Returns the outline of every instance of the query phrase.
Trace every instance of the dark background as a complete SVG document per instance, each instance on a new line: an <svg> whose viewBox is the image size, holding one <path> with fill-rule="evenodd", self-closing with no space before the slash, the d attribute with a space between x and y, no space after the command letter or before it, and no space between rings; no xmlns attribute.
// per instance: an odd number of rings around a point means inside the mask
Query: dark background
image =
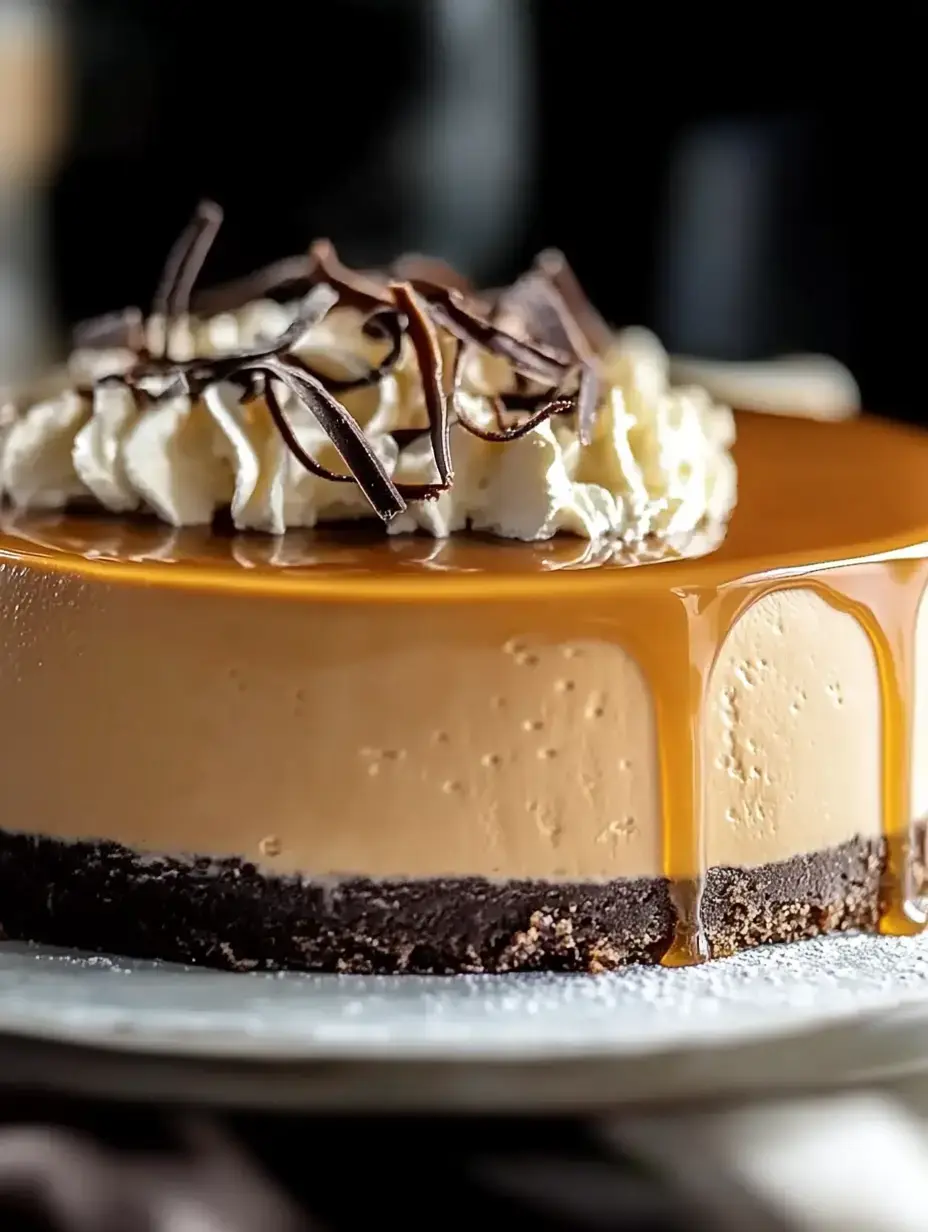
<svg viewBox="0 0 928 1232"><path fill-rule="evenodd" d="M512 275L543 245L564 247L595 300L615 322L654 326L672 351L746 359L799 350L830 352L850 365L872 410L920 418L916 365L921 347L924 204L919 184L922 70L914 4L865 10L744 6L721 11L623 5L598 0L267 0L251 6L192 0L73 0L66 12L73 75L71 131L65 160L52 190L53 266L60 309L67 320L150 297L164 253L201 193L226 206L226 228L205 275L209 282L303 247L313 235L330 235L350 261L377 262L407 248L432 251L488 282Z"/></svg>

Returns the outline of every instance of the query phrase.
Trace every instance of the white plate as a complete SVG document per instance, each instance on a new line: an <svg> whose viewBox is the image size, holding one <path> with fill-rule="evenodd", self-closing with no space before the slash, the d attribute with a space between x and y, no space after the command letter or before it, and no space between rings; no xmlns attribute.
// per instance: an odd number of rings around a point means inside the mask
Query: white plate
<svg viewBox="0 0 928 1232"><path fill-rule="evenodd" d="M846 936L754 951L687 971L640 968L609 976L387 977L244 975L76 954L10 943L0 944L0 1078L60 1085L281 1106L577 1107L800 1084L856 1081L928 1066L928 937L913 940ZM84 1049L76 1066L74 1046Z"/></svg>

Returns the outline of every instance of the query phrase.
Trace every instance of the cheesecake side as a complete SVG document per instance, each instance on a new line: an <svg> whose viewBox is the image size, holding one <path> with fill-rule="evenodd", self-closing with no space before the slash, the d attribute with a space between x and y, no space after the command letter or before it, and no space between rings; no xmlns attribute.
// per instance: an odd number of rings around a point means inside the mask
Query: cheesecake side
<svg viewBox="0 0 928 1232"><path fill-rule="evenodd" d="M0 741L6 766L27 769L8 777L3 820L4 905L0 918L7 935L234 966L364 970L597 969L660 958L674 927L663 855L660 751L653 696L635 658L608 633L616 594L514 602L333 603L130 585L7 565L0 570L0 606L9 633L0 658ZM702 913L713 953L837 928L875 926L886 852L881 832L880 695L873 650L858 622L802 588L766 594L741 615L721 648L707 691L704 726L706 880ZM917 694L928 698L922 652ZM918 639L928 646L923 604Z"/></svg>

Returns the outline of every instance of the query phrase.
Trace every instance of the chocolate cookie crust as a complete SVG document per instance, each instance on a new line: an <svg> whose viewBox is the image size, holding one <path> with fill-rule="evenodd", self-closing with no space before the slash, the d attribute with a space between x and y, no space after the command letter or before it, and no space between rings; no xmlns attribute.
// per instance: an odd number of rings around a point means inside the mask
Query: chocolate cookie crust
<svg viewBox="0 0 928 1232"><path fill-rule="evenodd" d="M657 963L671 941L674 916L666 880L644 878L597 883L497 882L476 878L384 882L357 878L319 883L264 876L251 864L238 861L179 860L139 855L114 843L73 843L0 832L0 936L97 951L199 964L231 970L294 970L361 973L494 973L524 971L600 972L636 962ZM860 838L839 847L750 870L713 869L707 875L701 916L714 956L728 955L743 947L877 925L885 843Z"/></svg>

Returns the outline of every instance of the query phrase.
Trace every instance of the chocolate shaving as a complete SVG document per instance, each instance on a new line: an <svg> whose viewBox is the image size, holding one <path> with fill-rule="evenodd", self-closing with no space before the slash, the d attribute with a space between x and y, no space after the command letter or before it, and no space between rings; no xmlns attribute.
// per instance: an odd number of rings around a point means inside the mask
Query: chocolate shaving
<svg viewBox="0 0 928 1232"><path fill-rule="evenodd" d="M455 414L457 422L473 435L487 442L506 443L522 437L545 421L556 415L571 412L575 403L569 398L551 400L524 420L510 427L501 427L496 430L486 429L474 423L455 400Z"/></svg>
<svg viewBox="0 0 928 1232"><path fill-rule="evenodd" d="M340 262L333 244L329 240L321 239L311 244L310 255L315 263L313 276L319 276L338 290L344 303L364 310L393 306L393 300L388 288L370 276L351 270Z"/></svg>
<svg viewBox="0 0 928 1232"><path fill-rule="evenodd" d="M529 378L553 385L559 385L570 370L571 364L570 356L539 344L529 343L501 330L469 308L458 293L444 288L432 287L427 294L432 313L443 327L461 342L474 344L511 362L516 370Z"/></svg>
<svg viewBox="0 0 928 1232"><path fill-rule="evenodd" d="M380 274L354 271L343 265L330 241L316 240L307 254L276 263L250 277L195 296L197 311L211 313L237 308L260 296L279 297L298 288L306 295L291 326L273 344L209 358L175 362L165 354L172 319L189 311L194 285L223 218L219 207L205 201L169 254L152 310L164 319L165 353L153 356L146 350L145 319L136 308L86 322L75 331L75 344L85 347L129 346L138 357L130 372L100 379L123 382L148 403L182 392L195 399L210 385L226 380L240 387L244 401L261 396L285 446L307 471L330 482L356 482L378 515L387 522L406 508L406 501L434 498L454 484L449 431L453 421L480 439L500 444L520 438L554 415L576 412L581 441L590 440L599 396L598 358L611 339L607 327L585 298L561 253L542 253L532 270L503 291L475 294L467 281L441 261L413 255L398 259L388 279ZM392 435L401 449L428 433L438 478L435 483L394 483L364 432L336 395L378 383L397 365L407 335L415 353L428 419L428 429L396 430ZM358 377L337 379L321 375L292 350L339 303L366 314L360 326L365 335L388 342L385 358ZM461 407L458 397L466 357L475 348L506 359L512 368L515 390L493 399L497 429L480 427ZM332 472L307 452L281 404L274 382L284 386L316 421L342 458L349 473ZM445 329L458 343L453 368L447 373L437 329ZM158 394L148 394L140 382L154 375L173 379ZM521 416L517 423L506 423L513 413Z"/></svg>
<svg viewBox="0 0 928 1232"><path fill-rule="evenodd" d="M356 421L307 366L287 352L311 326L321 320L337 300L337 294L327 284L320 284L304 299L299 315L284 335L269 348L245 350L208 360L196 359L170 365L178 380L161 397L167 397L183 389L190 397L198 397L206 386L227 380L243 385L246 398L263 391L270 415L288 449L306 469L320 477L336 482L356 482L378 515L387 522L407 507ZM303 447L281 407L271 384L273 378L286 385L329 437L350 471L347 476L333 472L317 463ZM134 388L143 377L163 372L163 365L158 362L141 363L121 379Z"/></svg>
<svg viewBox="0 0 928 1232"><path fill-rule="evenodd" d="M542 273L557 290L582 331L589 347L595 354L602 355L612 344L612 330L589 301L563 253L556 249L546 249L536 258L535 269Z"/></svg>
<svg viewBox="0 0 928 1232"><path fill-rule="evenodd" d="M205 375L206 383L227 380L243 385L246 399L262 393L272 419L288 449L307 470L321 478L336 482L355 482L383 521L387 522L406 508L405 502L357 423L341 404L295 357L273 350L263 354L237 355L224 361L225 371L217 367ZM274 378L285 385L312 416L329 438L348 468L349 474L340 474L322 466L304 449L279 403L272 385Z"/></svg>
<svg viewBox="0 0 928 1232"><path fill-rule="evenodd" d="M549 280L538 271L532 270L517 279L511 286L499 294L492 322L502 330L537 341L556 350L577 355L577 328L570 329L572 322L565 321L564 302ZM584 336L580 333L580 347L586 350Z"/></svg>
<svg viewBox="0 0 928 1232"><path fill-rule="evenodd" d="M435 328L419 295L409 283L398 283L390 287L393 297L406 314L408 331L416 354L430 426L430 437L436 466L440 480L439 490L447 490L453 482L453 471L451 465L447 394L444 385L443 358Z"/></svg>
<svg viewBox="0 0 928 1232"><path fill-rule="evenodd" d="M200 373L200 382L211 383L219 378L243 383L247 394L253 394L255 377L260 380L269 412L287 447L302 465L312 473L331 482L356 482L374 510L386 522L405 509L406 504L360 427L345 408L299 358L286 353L306 327L306 319L300 319L298 333L295 325L275 346L264 351L242 352L218 361ZM348 467L349 475L334 472L315 461L302 446L280 405L270 379L276 378L289 389L316 420ZM250 380L241 380L247 373Z"/></svg>
<svg viewBox="0 0 928 1232"><path fill-rule="evenodd" d="M497 426L496 430L484 428L474 422L462 408L457 396L469 348L462 344L457 351L453 373L453 389L451 400L455 421L473 435L485 441L493 443L505 443L525 435L541 423L555 415L571 412L575 403L569 398L552 398L550 393L532 396L512 395L497 397L492 400ZM531 410L529 416L516 424L506 425L505 413L512 410Z"/></svg>
<svg viewBox="0 0 928 1232"><path fill-rule="evenodd" d="M301 447L282 412L275 422L288 447L303 465L315 473L339 482L354 480L381 519L387 522L406 508L405 501L385 470L367 438L353 418L338 401L318 380L284 355L269 355L257 370L279 379L290 388L304 406L311 412L328 436L350 471L348 476L339 476L313 463Z"/></svg>
<svg viewBox="0 0 928 1232"><path fill-rule="evenodd" d="M592 441L601 383L597 369L591 361L582 363L576 402L578 437L582 446L589 446Z"/></svg>
<svg viewBox="0 0 928 1232"><path fill-rule="evenodd" d="M272 419L287 446L300 463L314 475L332 482L358 482L355 475L335 472L321 465L304 449L285 414L274 390L272 380L265 379L262 393ZM313 405L312 412L320 424L324 421L317 413L317 406ZM301 391L295 390L301 402L306 406L307 400ZM289 388L294 389L293 383L287 378L280 378L285 380ZM339 453L344 457L340 448Z"/></svg>
<svg viewBox="0 0 928 1232"><path fill-rule="evenodd" d="M578 432L582 445L591 443L600 387L595 355L581 321L559 285L542 269L537 268L520 278L499 299L495 324L506 324L533 337L544 339L548 345L570 351L579 366L577 401Z"/></svg>
<svg viewBox="0 0 928 1232"><path fill-rule="evenodd" d="M188 311L191 292L211 246L221 226L223 215L221 208L213 202L204 201L199 204L191 222L176 242L169 254L153 304L153 314L162 316L166 323L165 337L167 337L167 324L171 319Z"/></svg>

